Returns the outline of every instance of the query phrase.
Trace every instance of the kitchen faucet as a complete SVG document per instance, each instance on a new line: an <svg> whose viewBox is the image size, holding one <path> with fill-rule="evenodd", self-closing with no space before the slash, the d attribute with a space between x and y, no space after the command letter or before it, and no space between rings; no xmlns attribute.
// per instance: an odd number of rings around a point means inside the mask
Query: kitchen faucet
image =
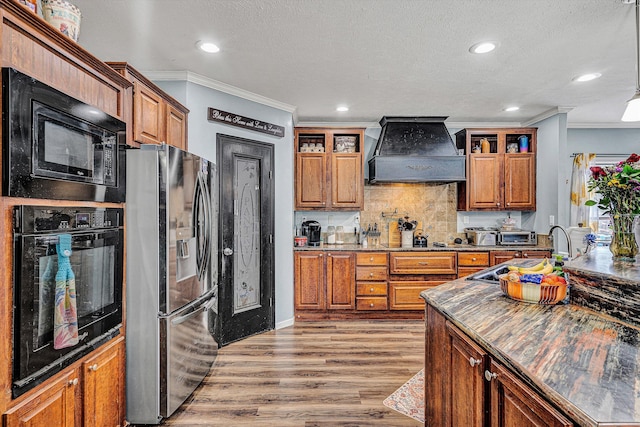
<svg viewBox="0 0 640 427"><path fill-rule="evenodd" d="M550 228L550 229L548 233L549 239L552 246L555 250L554 243L554 239L552 233L556 228L559 228L563 233L567 241L569 256L570 260L573 257L571 241L567 232L564 227L563 227L559 225L555 225Z"/></svg>

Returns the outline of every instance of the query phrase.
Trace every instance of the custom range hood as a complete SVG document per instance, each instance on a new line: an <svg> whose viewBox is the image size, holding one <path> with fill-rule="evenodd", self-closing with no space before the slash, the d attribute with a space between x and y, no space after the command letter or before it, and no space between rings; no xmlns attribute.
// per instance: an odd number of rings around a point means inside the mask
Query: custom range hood
<svg viewBox="0 0 640 427"><path fill-rule="evenodd" d="M398 182L450 182L465 181L465 155L458 155L458 151L444 123L447 117L392 117L386 116L381 119L380 124L382 128L373 156L369 161L369 183Z"/></svg>

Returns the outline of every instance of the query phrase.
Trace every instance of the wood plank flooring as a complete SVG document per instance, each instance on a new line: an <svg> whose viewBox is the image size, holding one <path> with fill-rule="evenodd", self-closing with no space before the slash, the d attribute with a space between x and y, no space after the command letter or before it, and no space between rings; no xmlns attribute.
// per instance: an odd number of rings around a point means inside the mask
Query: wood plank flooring
<svg viewBox="0 0 640 427"><path fill-rule="evenodd" d="M173 416L163 422L164 426L182 427L191 426L276 426L280 427L369 426L420 426L418 422L384 406L382 401L424 367L424 320L387 321L371 320L367 321L344 321L298 322L293 326L257 335L229 345L220 350L213 368L200 386Z"/></svg>

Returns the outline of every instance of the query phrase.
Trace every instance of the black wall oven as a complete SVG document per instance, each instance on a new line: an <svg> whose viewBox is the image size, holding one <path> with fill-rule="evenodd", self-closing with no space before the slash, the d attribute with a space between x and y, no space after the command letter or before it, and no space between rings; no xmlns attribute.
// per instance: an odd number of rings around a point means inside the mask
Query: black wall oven
<svg viewBox="0 0 640 427"><path fill-rule="evenodd" d="M14 207L14 284L13 367L13 396L17 397L107 341L118 334L122 321L123 243L123 208L69 207L54 207L23 205ZM77 325L79 343L59 350L54 348L54 312L59 301L56 295L56 281L60 281L60 271L66 258L57 256L61 239L70 240L70 252L65 252L75 279L75 294Z"/></svg>
<svg viewBox="0 0 640 427"><path fill-rule="evenodd" d="M3 196L107 202L125 202L125 153L126 127L125 123L97 109L11 68L2 68L3 126Z"/></svg>

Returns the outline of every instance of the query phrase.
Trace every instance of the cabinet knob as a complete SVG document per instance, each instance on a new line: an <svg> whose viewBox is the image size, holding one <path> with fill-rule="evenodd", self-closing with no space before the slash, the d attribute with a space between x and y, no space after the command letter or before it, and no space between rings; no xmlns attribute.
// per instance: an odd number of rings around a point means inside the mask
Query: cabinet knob
<svg viewBox="0 0 640 427"><path fill-rule="evenodd" d="M374 275L371 271L370 276L371 277L375 276Z"/></svg>
<svg viewBox="0 0 640 427"><path fill-rule="evenodd" d="M519 253L517 253L513 256L516 258L520 258L521 256L521 254Z"/></svg>
<svg viewBox="0 0 640 427"><path fill-rule="evenodd" d="M510 203L506 203L507 206L510 206Z"/></svg>
<svg viewBox="0 0 640 427"><path fill-rule="evenodd" d="M498 203L497 201L496 206L498 206L499 208L500 204L499 201Z"/></svg>
<svg viewBox="0 0 640 427"><path fill-rule="evenodd" d="M470 357L469 360L470 366L473 367L478 365L481 364L482 360L480 359L475 359L472 357Z"/></svg>
<svg viewBox="0 0 640 427"><path fill-rule="evenodd" d="M524 253L522 254L523 258L528 258L528 254L526 253Z"/></svg>
<svg viewBox="0 0 640 427"><path fill-rule="evenodd" d="M370 288L370 292L373 293L374 292L374 288L372 288L374 287Z"/></svg>
<svg viewBox="0 0 640 427"><path fill-rule="evenodd" d="M374 261L374 257L370 257L370 261Z"/></svg>
<svg viewBox="0 0 640 427"><path fill-rule="evenodd" d="M89 370L93 371L97 371L98 369L98 364L94 364L90 366L89 369Z"/></svg>
<svg viewBox="0 0 640 427"><path fill-rule="evenodd" d="M76 377L75 379L69 380L68 383L69 386L74 386L78 384L79 381Z"/></svg>
<svg viewBox="0 0 640 427"><path fill-rule="evenodd" d="M478 259L476 257L472 257L472 261L476 261Z"/></svg>
<svg viewBox="0 0 640 427"><path fill-rule="evenodd" d="M485 370L484 375L486 380L490 382L491 381L496 378L497 378L498 374L488 371L490 370Z"/></svg>
<svg viewBox="0 0 640 427"><path fill-rule="evenodd" d="M320 254L317 256L322 257L323 257L323 254Z"/></svg>
<svg viewBox="0 0 640 427"><path fill-rule="evenodd" d="M374 304L372 303L370 303L370 307L374 307Z"/></svg>
<svg viewBox="0 0 640 427"><path fill-rule="evenodd" d="M328 253L327 256L329 257L333 254L330 253Z"/></svg>

